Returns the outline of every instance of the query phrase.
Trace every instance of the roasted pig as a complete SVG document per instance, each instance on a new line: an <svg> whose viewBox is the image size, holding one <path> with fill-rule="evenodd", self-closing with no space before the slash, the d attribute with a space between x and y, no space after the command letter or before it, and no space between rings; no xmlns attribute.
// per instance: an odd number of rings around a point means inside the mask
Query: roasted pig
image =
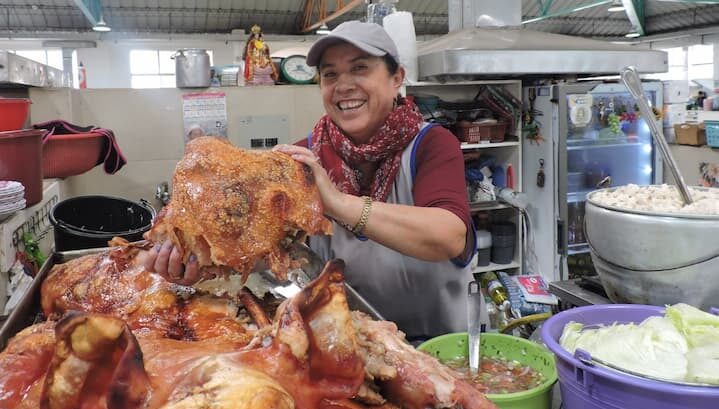
<svg viewBox="0 0 719 409"><path fill-rule="evenodd" d="M267 409L456 408L483 409L496 408L483 395L430 356L411 348L393 323L371 320L368 316L348 310L341 260L330 261L320 276L277 308L273 319L261 309L256 298L241 293L247 319L254 318L257 324L234 322L236 314L206 301L213 297L192 293L179 297L179 286L170 285L153 273L137 273L136 250L126 246L69 262L53 270L43 287L42 304L51 318L65 314L59 322L49 321L30 327L13 338L0 356L0 408L83 409L143 408L186 409L214 408Z"/></svg>
<svg viewBox="0 0 719 409"><path fill-rule="evenodd" d="M202 137L188 143L185 154L175 168L171 201L158 215L152 228L145 237L159 244L169 239L183 250L183 257L185 261L194 253L200 266L221 266L241 273L246 277L258 261L264 260L271 271L280 279L285 279L291 261L288 252L289 245L294 241L301 240L308 234L331 234L331 223L323 214L323 208L312 172L308 167L279 152L249 151L237 148L221 138Z"/></svg>
<svg viewBox="0 0 719 409"><path fill-rule="evenodd" d="M230 338L241 344L247 343L253 336L249 320L238 318L239 305L235 300L198 294L193 289L169 283L160 276L145 270L138 256L141 249L125 242L122 246L113 247L108 251L87 255L53 267L42 284L41 303L44 314L52 319L60 317L70 311L78 311L112 315L125 321L133 332L174 339L189 340L213 339L219 337Z"/></svg>

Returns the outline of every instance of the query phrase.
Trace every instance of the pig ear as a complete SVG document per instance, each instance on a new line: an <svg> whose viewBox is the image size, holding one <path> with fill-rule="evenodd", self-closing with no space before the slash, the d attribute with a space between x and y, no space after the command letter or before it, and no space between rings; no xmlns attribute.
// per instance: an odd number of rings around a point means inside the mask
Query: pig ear
<svg viewBox="0 0 719 409"><path fill-rule="evenodd" d="M321 274L294 297L286 301L277 312L276 320L278 326L276 339L288 345L297 359L308 360L313 377L331 377L345 379L359 387L364 377L364 365L358 353L356 335L349 309L344 288L344 263L340 260L332 260L326 264Z"/></svg>
<svg viewBox="0 0 719 409"><path fill-rule="evenodd" d="M150 394L148 378L144 368L142 353L136 339L123 320L107 316L76 313L71 313L61 320L55 328L56 345L54 353L46 377L39 408L67 409L76 408L96 400L92 406L99 407L103 401L107 403L107 409L136 409L143 408Z"/></svg>

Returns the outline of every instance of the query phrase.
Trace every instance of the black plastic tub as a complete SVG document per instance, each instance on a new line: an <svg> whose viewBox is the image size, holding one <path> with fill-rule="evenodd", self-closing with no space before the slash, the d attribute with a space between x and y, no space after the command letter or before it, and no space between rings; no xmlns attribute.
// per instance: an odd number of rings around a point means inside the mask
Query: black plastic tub
<svg viewBox="0 0 719 409"><path fill-rule="evenodd" d="M141 240L143 233L150 229L155 215L155 209L147 202L143 200L139 203L120 198L105 196L78 196L60 202L54 206L49 216L50 221L54 227L55 251L63 251L107 247L108 241L115 237L122 237L131 242Z"/></svg>

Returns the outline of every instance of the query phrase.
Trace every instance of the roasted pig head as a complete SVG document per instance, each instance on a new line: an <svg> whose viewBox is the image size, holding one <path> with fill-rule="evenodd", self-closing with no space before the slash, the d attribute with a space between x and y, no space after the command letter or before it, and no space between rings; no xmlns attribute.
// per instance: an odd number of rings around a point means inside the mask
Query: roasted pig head
<svg viewBox="0 0 719 409"><path fill-rule="evenodd" d="M169 239L182 249L185 262L193 253L201 266L221 266L248 275L259 260L264 260L278 278L285 279L290 263L288 248L293 241L302 240L306 234L331 234L331 223L323 214L323 207L313 174L309 168L283 153L263 151L250 151L237 148L225 140L213 137L200 137L188 143L185 154L176 167L173 179L172 200L158 215L152 228L145 237L159 244Z"/></svg>
<svg viewBox="0 0 719 409"><path fill-rule="evenodd" d="M44 409L75 409L79 408L122 409L144 408L150 393L148 381L144 367L142 353L136 339L122 320L110 316L70 313L55 326L55 346L46 377L39 408Z"/></svg>

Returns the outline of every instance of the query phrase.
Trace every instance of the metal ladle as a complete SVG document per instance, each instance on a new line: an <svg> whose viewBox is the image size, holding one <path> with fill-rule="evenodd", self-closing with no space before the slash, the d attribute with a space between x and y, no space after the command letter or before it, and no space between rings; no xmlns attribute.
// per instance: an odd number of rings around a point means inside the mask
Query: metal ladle
<svg viewBox="0 0 719 409"><path fill-rule="evenodd" d="M693 200L685 182L670 151L661 129L657 126L654 114L650 108L648 103L639 77L634 67L628 66L623 69L621 73L622 80L635 100L641 113L650 129L652 136L671 172L679 188L680 193L683 200L686 205L693 203Z"/></svg>

